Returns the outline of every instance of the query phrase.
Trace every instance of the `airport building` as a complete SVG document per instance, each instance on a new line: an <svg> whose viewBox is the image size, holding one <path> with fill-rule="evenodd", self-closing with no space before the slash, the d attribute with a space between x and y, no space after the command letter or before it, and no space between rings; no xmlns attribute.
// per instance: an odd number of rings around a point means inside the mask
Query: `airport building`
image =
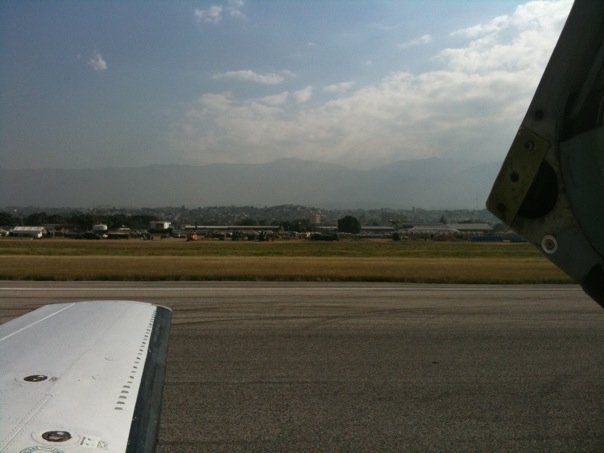
<svg viewBox="0 0 604 453"><path fill-rule="evenodd" d="M167 221L150 221L149 224L149 232L156 233L167 233L170 231L172 227L171 222Z"/></svg>
<svg viewBox="0 0 604 453"><path fill-rule="evenodd" d="M47 235L47 231L44 227L36 226L16 226L10 230L10 235L16 237L28 237L30 238L39 239L46 235Z"/></svg>

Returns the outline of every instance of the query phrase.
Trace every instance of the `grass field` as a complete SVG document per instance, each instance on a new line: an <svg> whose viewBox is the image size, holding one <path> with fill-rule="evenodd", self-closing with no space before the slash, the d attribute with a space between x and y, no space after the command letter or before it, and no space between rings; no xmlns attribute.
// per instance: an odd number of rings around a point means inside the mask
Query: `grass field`
<svg viewBox="0 0 604 453"><path fill-rule="evenodd" d="M450 283L567 283L571 280L544 258L530 244L403 241L397 242L382 240L349 240L333 242L298 241L255 242L160 240L91 241L51 239L35 241L29 240L1 239L0 244L0 279L59 280L289 280L346 281L431 282Z"/></svg>

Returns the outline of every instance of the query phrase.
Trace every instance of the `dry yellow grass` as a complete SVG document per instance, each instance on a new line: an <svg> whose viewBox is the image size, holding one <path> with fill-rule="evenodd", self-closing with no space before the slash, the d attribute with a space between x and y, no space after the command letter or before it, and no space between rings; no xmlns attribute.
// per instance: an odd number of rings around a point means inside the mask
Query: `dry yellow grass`
<svg viewBox="0 0 604 453"><path fill-rule="evenodd" d="M62 256L0 255L0 279L74 280L321 280L468 283L559 283L571 281L563 273L542 257L505 258L495 257L460 258L452 257L439 258L361 257L299 257L251 256Z"/></svg>

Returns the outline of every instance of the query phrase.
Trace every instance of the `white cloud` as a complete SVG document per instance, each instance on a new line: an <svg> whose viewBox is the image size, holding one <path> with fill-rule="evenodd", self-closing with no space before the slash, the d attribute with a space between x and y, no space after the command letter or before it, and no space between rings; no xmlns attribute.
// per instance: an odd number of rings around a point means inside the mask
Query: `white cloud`
<svg viewBox="0 0 604 453"><path fill-rule="evenodd" d="M341 162L368 167L403 159L443 156L481 160L498 160L503 159L533 94L571 5L571 0L528 2L507 15L453 33L469 40L463 47L442 50L435 57L436 69L417 74L402 72L394 73L376 83L356 88L340 84L324 86L326 92L348 89L341 97L320 104L307 102L314 94L311 86L291 93L283 92L256 100L237 99L231 94L205 94L191 107L185 117L174 129L174 137L180 148L188 150L190 161L204 163L242 160L242 154L249 161L265 161L283 157L294 157ZM250 70L245 77L254 79L259 75Z"/></svg>
<svg viewBox="0 0 604 453"><path fill-rule="evenodd" d="M194 16L199 23L207 23L218 24L223 18L226 13L231 17L239 19L246 19L245 15L242 11L244 4L244 0L228 0L226 7L222 5L213 5L204 10L200 9L194 9Z"/></svg>
<svg viewBox="0 0 604 453"><path fill-rule="evenodd" d="M305 103L309 101L312 96L313 90L311 86L308 86L303 89L293 92L292 95L296 102L299 103Z"/></svg>
<svg viewBox="0 0 604 453"><path fill-rule="evenodd" d="M276 95L266 96L260 99L260 102L273 106L280 106L284 104L285 104L289 97L289 92L285 91Z"/></svg>
<svg viewBox="0 0 604 453"><path fill-rule="evenodd" d="M324 92L332 93L341 94L348 91L354 86L354 82L350 81L345 81L347 82L342 82L340 83L327 85L323 87Z"/></svg>
<svg viewBox="0 0 604 453"><path fill-rule="evenodd" d="M228 3L227 9L230 15L231 16L240 19L244 19L246 18L245 14L241 11L244 5L244 1L242 0L229 0Z"/></svg>
<svg viewBox="0 0 604 453"><path fill-rule="evenodd" d="M471 40L465 48L444 49L439 56L450 68L459 71L487 74L496 71L503 71L521 73L528 71L542 71L544 62L549 56L565 21L572 2L568 0L555 1L539 0L520 5L511 15L497 17L486 23L455 31L451 35L467 37ZM514 34L514 39L505 39L505 34Z"/></svg>
<svg viewBox="0 0 604 453"><path fill-rule="evenodd" d="M108 69L108 65L103 57L100 53L96 53L88 62L89 66L93 68L94 71L104 71Z"/></svg>
<svg viewBox="0 0 604 453"><path fill-rule="evenodd" d="M509 16L500 16L493 19L489 22L485 24L479 24L466 28L455 31L449 34L452 36L463 36L471 39L475 39L492 33L496 33L500 31L509 25Z"/></svg>
<svg viewBox="0 0 604 453"><path fill-rule="evenodd" d="M514 28L521 31L529 31L533 33L550 33L554 31L558 34L561 27L566 19L572 2L569 0L535 0L518 6L512 15L505 15L497 17L484 24L479 24L452 32L451 36L461 36L476 40L482 40L486 38L492 39L497 38L500 33L511 28Z"/></svg>
<svg viewBox="0 0 604 453"><path fill-rule="evenodd" d="M244 81L267 85L276 85L284 82L286 76L291 76L294 74L290 71L283 71L280 73L271 73L261 74L249 69L243 69L245 70L229 71L212 75L213 79L231 79Z"/></svg>
<svg viewBox="0 0 604 453"><path fill-rule="evenodd" d="M432 36L429 34L424 34L424 35L412 40L399 44L397 47L404 49L421 45L427 44L431 42L432 42Z"/></svg>
<svg viewBox="0 0 604 453"><path fill-rule="evenodd" d="M211 5L207 10L195 9L193 14L198 22L218 24L222 19L223 6L219 5Z"/></svg>

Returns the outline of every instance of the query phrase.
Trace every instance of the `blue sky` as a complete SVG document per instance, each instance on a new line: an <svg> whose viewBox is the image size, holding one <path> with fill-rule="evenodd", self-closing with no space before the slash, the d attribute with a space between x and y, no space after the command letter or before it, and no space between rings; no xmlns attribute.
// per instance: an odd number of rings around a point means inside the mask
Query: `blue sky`
<svg viewBox="0 0 604 453"><path fill-rule="evenodd" d="M244 0L163 2L61 1L19 1L0 2L0 166L7 168L94 168L158 164L259 163L291 157L338 163L357 168L368 168L400 160L439 157L485 161L502 160L520 123L572 4L570 0L519 1L505 0L441 1L276 1Z"/></svg>

